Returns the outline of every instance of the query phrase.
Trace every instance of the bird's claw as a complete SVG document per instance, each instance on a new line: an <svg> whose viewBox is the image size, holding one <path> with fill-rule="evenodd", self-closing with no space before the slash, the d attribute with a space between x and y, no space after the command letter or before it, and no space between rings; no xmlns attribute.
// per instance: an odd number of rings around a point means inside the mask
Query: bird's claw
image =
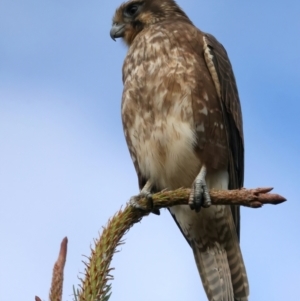
<svg viewBox="0 0 300 301"><path fill-rule="evenodd" d="M131 197L129 201L130 205L135 208L145 211L149 211L157 215L160 215L160 210L154 207L152 195L150 192L145 192L141 191L141 192L139 195ZM140 204L140 200L141 198L145 198L147 200L147 204L148 205L144 206Z"/></svg>
<svg viewBox="0 0 300 301"><path fill-rule="evenodd" d="M208 189L204 177L200 177L198 175L193 184L189 199L189 204L191 209L197 211L195 212L199 212L201 208L202 207L206 208L210 206L211 205L211 201Z"/></svg>

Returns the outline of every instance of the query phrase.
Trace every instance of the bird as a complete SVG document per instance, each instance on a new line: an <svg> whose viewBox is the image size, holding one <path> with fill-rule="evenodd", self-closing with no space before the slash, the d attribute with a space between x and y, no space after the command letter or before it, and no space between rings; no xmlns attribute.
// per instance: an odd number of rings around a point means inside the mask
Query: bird
<svg viewBox="0 0 300 301"><path fill-rule="evenodd" d="M150 203L153 193L163 190L172 190L180 188L192 188L189 202L190 206L182 205L170 207L169 211L192 250L207 298L211 301L248 301L249 285L239 242L240 230L240 210L239 206L211 205L209 189L225 190L242 188L244 177L244 139L241 107L235 78L227 52L215 37L198 29L174 0L129 0L118 7L114 13L110 35L113 40L121 38L128 47L122 70L123 89L121 107L123 129L129 152L137 174L140 191L139 196L147 197ZM139 208L137 197L133 197L130 203ZM156 209L153 213L160 214Z"/></svg>

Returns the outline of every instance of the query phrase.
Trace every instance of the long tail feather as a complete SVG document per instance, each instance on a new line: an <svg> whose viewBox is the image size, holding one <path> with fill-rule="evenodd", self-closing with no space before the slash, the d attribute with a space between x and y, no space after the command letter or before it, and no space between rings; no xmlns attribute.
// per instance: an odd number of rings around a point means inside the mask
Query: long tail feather
<svg viewBox="0 0 300 301"><path fill-rule="evenodd" d="M213 238L209 239L202 233L199 238L194 239L190 237L191 241L191 245L199 272L203 283L204 288L210 301L248 301L249 290L248 281L244 264L235 228L230 209L227 205L215 209L214 220L214 228L218 235ZM202 244L207 241L209 241L209 243Z"/></svg>

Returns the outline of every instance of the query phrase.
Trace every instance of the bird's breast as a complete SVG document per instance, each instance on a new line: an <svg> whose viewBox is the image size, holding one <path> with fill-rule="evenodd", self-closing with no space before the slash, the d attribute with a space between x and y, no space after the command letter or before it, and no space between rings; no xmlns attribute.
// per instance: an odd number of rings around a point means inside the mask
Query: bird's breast
<svg viewBox="0 0 300 301"><path fill-rule="evenodd" d="M195 151L199 139L204 132L208 117L206 105L205 91L201 91L200 85L203 81L200 75L202 66L196 54L186 49L186 43L172 43L169 38L169 33L161 29L144 31L143 38L137 38L130 48L124 63L123 72L124 89L122 99L122 116L124 131L130 152L135 165L144 178L151 181L159 189L169 188L190 187L200 169L200 160ZM202 117L198 125L194 121L195 110L194 112L195 103L200 107L197 111ZM199 91L203 94L203 98L197 96Z"/></svg>
<svg viewBox="0 0 300 301"><path fill-rule="evenodd" d="M133 161L137 161L139 170L144 178L151 181L159 189L174 189L182 187L190 187L200 169L200 161L195 152L196 136L194 127L192 114L187 113L191 110L190 98L181 99L179 107L177 100L167 106L157 94L152 99L152 104L137 104L132 102L132 98L127 99L123 99L123 117L124 131Z"/></svg>
<svg viewBox="0 0 300 301"><path fill-rule="evenodd" d="M143 118L139 116L136 120L135 125L130 129L128 133L132 142L132 147L134 148L139 167L142 175L156 185L160 189L168 188L173 189L186 186L189 187L195 178L200 168L200 163L194 151L195 137L194 132L188 122L180 122L174 117L170 116L164 120L156 120L151 126L144 123Z"/></svg>

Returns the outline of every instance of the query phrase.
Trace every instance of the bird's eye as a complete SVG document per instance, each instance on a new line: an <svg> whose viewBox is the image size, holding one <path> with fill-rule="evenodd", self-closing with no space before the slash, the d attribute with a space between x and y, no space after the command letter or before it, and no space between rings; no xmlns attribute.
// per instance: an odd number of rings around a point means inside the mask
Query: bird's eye
<svg viewBox="0 0 300 301"><path fill-rule="evenodd" d="M124 12L126 16L131 17L133 17L136 13L138 10L139 6L135 4L128 6L125 11L126 12Z"/></svg>

